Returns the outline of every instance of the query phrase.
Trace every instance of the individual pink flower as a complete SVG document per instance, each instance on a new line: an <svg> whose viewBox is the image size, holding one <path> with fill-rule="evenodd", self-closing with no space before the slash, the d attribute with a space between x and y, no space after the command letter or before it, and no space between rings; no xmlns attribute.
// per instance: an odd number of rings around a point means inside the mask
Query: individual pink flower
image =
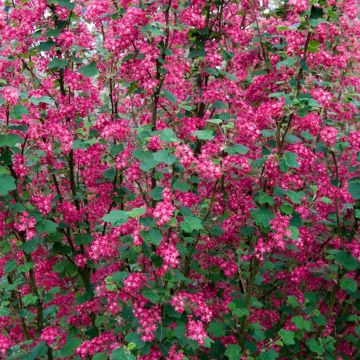
<svg viewBox="0 0 360 360"><path fill-rule="evenodd" d="M4 87L1 91L1 97L6 101L7 101L9 105L16 105L18 102L19 97L19 93L18 90L12 87Z"/></svg>
<svg viewBox="0 0 360 360"><path fill-rule="evenodd" d="M163 263L161 268L159 270L159 274L162 274L171 269L177 268L179 264L179 257L180 255L176 246L170 243L162 242L156 251L159 256L163 259Z"/></svg>
<svg viewBox="0 0 360 360"><path fill-rule="evenodd" d="M13 343L9 338L2 334L0 334L0 355L3 356L4 360L6 357L7 351L10 349L13 344Z"/></svg>
<svg viewBox="0 0 360 360"><path fill-rule="evenodd" d="M294 6L294 10L297 12L301 12L308 9L309 7L309 1L307 0L290 0L289 3L289 4Z"/></svg>
<svg viewBox="0 0 360 360"><path fill-rule="evenodd" d="M144 274L138 273L131 273L124 281L124 290L129 292L131 293L135 293L139 291L144 285L146 281L146 277Z"/></svg>
<svg viewBox="0 0 360 360"><path fill-rule="evenodd" d="M57 326L48 326L42 330L40 337L40 340L45 341L48 345L49 346L56 348L60 345L64 345L64 344L66 340L66 334L63 329Z"/></svg>
<svg viewBox="0 0 360 360"><path fill-rule="evenodd" d="M17 220L15 224L15 228L20 232L25 232L26 234L26 240L30 240L34 237L36 233L36 229L35 227L36 221L34 217L30 216L29 216L28 212L24 211L23 211L20 216L17 217Z"/></svg>
<svg viewBox="0 0 360 360"><path fill-rule="evenodd" d="M184 354L182 352L178 352L176 348L176 345L172 345L167 356L166 360L183 360L184 358Z"/></svg>
<svg viewBox="0 0 360 360"><path fill-rule="evenodd" d="M203 323L201 321L193 320L191 316L188 316L188 320L186 326L186 336L191 339L196 341L199 345L203 345L207 336Z"/></svg>
<svg viewBox="0 0 360 360"><path fill-rule="evenodd" d="M84 268L86 266L88 258L84 255L80 254L78 254L74 257L74 261L77 267L82 268Z"/></svg>
<svg viewBox="0 0 360 360"><path fill-rule="evenodd" d="M165 225L171 218L175 209L174 205L170 202L168 201L164 201L156 204L156 206L153 212L153 216L157 219L157 223L160 227L161 226Z"/></svg>
<svg viewBox="0 0 360 360"><path fill-rule="evenodd" d="M142 302L134 302L133 312L136 318L139 322L140 326L138 329L138 333L141 334L141 339L146 342L154 340L156 330L161 319L161 312L159 306L155 305L150 307L145 307Z"/></svg>
<svg viewBox="0 0 360 360"><path fill-rule="evenodd" d="M22 180L28 175L29 171L29 169L26 164L26 160L24 156L20 154L15 154L13 157L13 168L17 176Z"/></svg>
<svg viewBox="0 0 360 360"><path fill-rule="evenodd" d="M105 332L100 335L90 340L84 341L80 346L76 348L75 354L85 359L89 356L92 356L100 352L108 352L109 354L114 350L121 345L117 341L116 337L113 333L109 332Z"/></svg>
<svg viewBox="0 0 360 360"><path fill-rule="evenodd" d="M325 126L320 132L320 137L322 141L326 143L326 145L330 147L335 145L336 139L338 132L338 131L335 127L331 126Z"/></svg>

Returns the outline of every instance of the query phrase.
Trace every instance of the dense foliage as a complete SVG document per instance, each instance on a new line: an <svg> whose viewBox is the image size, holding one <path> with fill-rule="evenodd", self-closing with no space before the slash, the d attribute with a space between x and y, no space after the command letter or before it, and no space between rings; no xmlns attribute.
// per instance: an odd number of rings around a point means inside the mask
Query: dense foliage
<svg viewBox="0 0 360 360"><path fill-rule="evenodd" d="M46 359L141 360L230 359L360 359L360 262L360 128L356 118L360 83L358 72L360 26L357 0L289 0L273 5L257 0L2 0L0 10L0 324L0 359Z"/></svg>

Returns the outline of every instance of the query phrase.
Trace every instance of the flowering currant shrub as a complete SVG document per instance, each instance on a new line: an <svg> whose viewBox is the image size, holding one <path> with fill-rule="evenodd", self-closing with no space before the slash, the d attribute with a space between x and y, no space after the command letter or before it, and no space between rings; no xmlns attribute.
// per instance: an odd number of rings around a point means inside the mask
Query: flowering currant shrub
<svg viewBox="0 0 360 360"><path fill-rule="evenodd" d="M256 0L1 0L0 15L0 359L189 360L360 359L360 311L360 129L356 111L359 104L359 3L355 0L291 0L274 3Z"/></svg>

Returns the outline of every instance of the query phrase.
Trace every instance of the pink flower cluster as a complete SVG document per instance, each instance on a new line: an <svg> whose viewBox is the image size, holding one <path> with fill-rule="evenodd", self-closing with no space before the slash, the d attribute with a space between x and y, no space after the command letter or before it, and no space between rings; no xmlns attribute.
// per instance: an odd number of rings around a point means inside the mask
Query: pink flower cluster
<svg viewBox="0 0 360 360"><path fill-rule="evenodd" d="M92 340L88 340L84 342L76 349L75 354L79 356L85 360L88 356L92 356L100 352L110 352L118 347L119 345L116 338L112 333L106 332L97 337L93 338Z"/></svg>

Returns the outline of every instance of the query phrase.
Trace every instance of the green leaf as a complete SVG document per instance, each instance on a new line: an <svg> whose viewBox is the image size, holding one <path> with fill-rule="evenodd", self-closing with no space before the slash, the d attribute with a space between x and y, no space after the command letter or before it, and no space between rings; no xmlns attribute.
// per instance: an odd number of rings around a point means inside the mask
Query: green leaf
<svg viewBox="0 0 360 360"><path fill-rule="evenodd" d="M297 161L297 155L294 153L286 151L284 155L284 159L287 165L287 166L296 168L300 166L298 162Z"/></svg>
<svg viewBox="0 0 360 360"><path fill-rule="evenodd" d="M40 221L37 227L37 230L40 232L45 232L49 234L54 233L57 231L57 224L54 222L50 220L45 220L47 219Z"/></svg>
<svg viewBox="0 0 360 360"><path fill-rule="evenodd" d="M221 101L220 100L216 100L214 104L213 105L215 109L227 109L227 105Z"/></svg>
<svg viewBox="0 0 360 360"><path fill-rule="evenodd" d="M331 199L326 197L322 197L321 200L322 202L328 204L332 204L333 203Z"/></svg>
<svg viewBox="0 0 360 360"><path fill-rule="evenodd" d="M298 302L296 297L292 295L291 295L287 297L287 302L290 306L294 307L298 307L301 305Z"/></svg>
<svg viewBox="0 0 360 360"><path fill-rule="evenodd" d="M226 345L225 356L230 360L239 360L241 357L241 347L237 344L228 344Z"/></svg>
<svg viewBox="0 0 360 360"><path fill-rule="evenodd" d="M38 299L38 297L32 294L29 294L25 295L22 299L23 303L25 306L32 305L36 304Z"/></svg>
<svg viewBox="0 0 360 360"><path fill-rule="evenodd" d="M179 103L178 106L180 109L183 109L187 111L191 111L193 110L193 106L188 105L185 103Z"/></svg>
<svg viewBox="0 0 360 360"><path fill-rule="evenodd" d="M124 150L124 144L120 143L122 144L110 144L110 153L112 156L116 156L117 155Z"/></svg>
<svg viewBox="0 0 360 360"><path fill-rule="evenodd" d="M316 40L312 40L310 41L309 42L308 47L308 51L314 53L318 52L319 50L320 42Z"/></svg>
<svg viewBox="0 0 360 360"><path fill-rule="evenodd" d="M315 339L311 339L307 341L306 344L311 351L318 354L319 355L323 355L325 352L325 350L321 344Z"/></svg>
<svg viewBox="0 0 360 360"><path fill-rule="evenodd" d="M131 333L125 336L125 340L129 343L135 343L136 345L136 349L140 349L144 347L145 345L145 344L141 339L139 334L133 333Z"/></svg>
<svg viewBox="0 0 360 360"><path fill-rule="evenodd" d="M16 105L12 107L10 111L10 117L14 119L21 119L22 117L22 115L27 115L30 113L27 107L26 107L22 105Z"/></svg>
<svg viewBox="0 0 360 360"><path fill-rule="evenodd" d="M216 237L219 237L223 235L224 234L224 230L218 225L214 225L216 226L212 226L209 230L209 232L212 236Z"/></svg>
<svg viewBox="0 0 360 360"><path fill-rule="evenodd" d="M180 190L182 192L186 192L190 190L191 188L190 184L186 183L187 182L182 182L176 181L173 185L173 189Z"/></svg>
<svg viewBox="0 0 360 360"><path fill-rule="evenodd" d="M35 237L29 241L27 241L20 246L21 250L28 254L34 252L37 248L39 244L39 238Z"/></svg>
<svg viewBox="0 0 360 360"><path fill-rule="evenodd" d="M297 168L301 165L297 162L297 155L294 153L287 151L286 151L279 163L281 171L285 172L289 169L287 168Z"/></svg>
<svg viewBox="0 0 360 360"><path fill-rule="evenodd" d="M190 216L184 216L184 221L180 223L180 228L184 231L188 233L190 233L195 230L199 230L203 229L202 221L199 218Z"/></svg>
<svg viewBox="0 0 360 360"><path fill-rule="evenodd" d="M283 92L275 92L277 93L272 93L268 95L269 98L276 97L276 98L280 98L285 96L285 93Z"/></svg>
<svg viewBox="0 0 360 360"><path fill-rule="evenodd" d="M225 324L221 322L213 321L208 325L207 332L215 336L216 337L220 337L225 335Z"/></svg>
<svg viewBox="0 0 360 360"><path fill-rule="evenodd" d="M301 142L301 139L300 138L296 136L291 134L287 134L286 137L286 141L287 141L291 144L293 144Z"/></svg>
<svg viewBox="0 0 360 360"><path fill-rule="evenodd" d="M349 252L338 250L332 251L335 255L335 262L339 264L345 268L347 270L352 271L358 269L360 264Z"/></svg>
<svg viewBox="0 0 360 360"><path fill-rule="evenodd" d="M277 63L276 65L276 69L280 69L283 66L287 67L291 67L298 61L298 57L290 57L286 59Z"/></svg>
<svg viewBox="0 0 360 360"><path fill-rule="evenodd" d="M258 358L260 360L274 360L278 358L279 354L273 349L267 351L261 352Z"/></svg>
<svg viewBox="0 0 360 360"><path fill-rule="evenodd" d="M360 178L354 178L348 181L348 192L350 193L354 200L360 200Z"/></svg>
<svg viewBox="0 0 360 360"><path fill-rule="evenodd" d="M235 144L235 145L228 147L224 150L229 154L231 155L240 154L247 154L249 150L248 148L240 144Z"/></svg>
<svg viewBox="0 0 360 360"><path fill-rule="evenodd" d="M61 33L61 29L59 28L55 28L53 29L49 29L45 34L46 37L58 37Z"/></svg>
<svg viewBox="0 0 360 360"><path fill-rule="evenodd" d="M50 69L65 69L68 64L67 60L62 59L58 58L54 58L49 62L48 67Z"/></svg>
<svg viewBox="0 0 360 360"><path fill-rule="evenodd" d="M194 49L189 52L189 58L204 57L206 54L206 52L202 49Z"/></svg>
<svg viewBox="0 0 360 360"><path fill-rule="evenodd" d="M38 105L41 103L53 104L53 100L48 96L42 96L40 97L32 97L28 100L32 103L37 106Z"/></svg>
<svg viewBox="0 0 360 360"><path fill-rule="evenodd" d="M300 135L306 140L311 141L314 139L314 136L310 134L311 133L305 131L301 131Z"/></svg>
<svg viewBox="0 0 360 360"><path fill-rule="evenodd" d="M296 240L300 239L299 238L299 230L298 228L294 226L290 226L289 229L291 232L291 239Z"/></svg>
<svg viewBox="0 0 360 360"><path fill-rule="evenodd" d="M211 338L207 337L204 342L203 346L206 348L210 348L212 343L214 343L214 342Z"/></svg>
<svg viewBox="0 0 360 360"><path fill-rule="evenodd" d="M99 352L101 353L96 353L92 358L92 360L107 360L108 358L108 357L107 353L103 352Z"/></svg>
<svg viewBox="0 0 360 360"><path fill-rule="evenodd" d="M258 196L257 201L258 201L260 205L268 204L270 205L274 205L275 201L274 201L273 197L267 194L262 191L261 191Z"/></svg>
<svg viewBox="0 0 360 360"><path fill-rule="evenodd" d="M15 147L18 143L22 143L23 140L22 139L19 135L13 134L2 134L4 135L0 135L0 147L6 146L11 147Z"/></svg>
<svg viewBox="0 0 360 360"><path fill-rule="evenodd" d="M21 272L24 273L30 272L28 271L34 267L34 263L33 262L29 262L24 264L23 264L19 266L18 265L17 271L21 273Z"/></svg>
<svg viewBox="0 0 360 360"><path fill-rule="evenodd" d="M297 315L299 316L294 316L291 320L296 326L298 330L302 330L309 331L311 328L311 323L303 318L301 315Z"/></svg>
<svg viewBox="0 0 360 360"><path fill-rule="evenodd" d="M77 139L73 142L72 149L76 150L77 149L87 149L89 146L86 141L79 139Z"/></svg>
<svg viewBox="0 0 360 360"><path fill-rule="evenodd" d="M177 101L177 97L171 92L165 89L162 92L162 96L164 97L172 103L176 103Z"/></svg>
<svg viewBox="0 0 360 360"><path fill-rule="evenodd" d="M123 280L124 280L128 277L129 273L130 272L121 271L120 272L116 272L111 275L111 277L113 280L115 282L120 285L122 284Z"/></svg>
<svg viewBox="0 0 360 360"><path fill-rule="evenodd" d="M282 329L278 332L281 337L284 344L287 345L294 345L295 343L294 339L295 335L296 334L292 331L290 331L283 329Z"/></svg>
<svg viewBox="0 0 360 360"><path fill-rule="evenodd" d="M207 122L219 125L220 124L224 121L223 120L214 118L214 119L205 120L207 121Z"/></svg>
<svg viewBox="0 0 360 360"><path fill-rule="evenodd" d="M16 260L14 259L12 260L11 260L7 262L6 263L3 268L4 272L8 273L14 271L17 267Z"/></svg>
<svg viewBox="0 0 360 360"><path fill-rule="evenodd" d="M82 343L81 339L79 339L73 336L69 335L65 346L61 348L61 349L59 352L59 356L63 358L67 358L73 356L77 347Z"/></svg>
<svg viewBox="0 0 360 360"><path fill-rule="evenodd" d="M127 92L125 96L128 96L132 94L138 89L138 85L137 82L132 82L128 84L125 85L127 85L126 87L128 88Z"/></svg>
<svg viewBox="0 0 360 360"><path fill-rule="evenodd" d="M209 129L206 129L202 130L198 130L192 133L192 135L196 137L201 140L212 140L214 137L213 132Z"/></svg>
<svg viewBox="0 0 360 360"><path fill-rule="evenodd" d="M129 353L123 349L122 348L118 348L113 351L110 356L110 360L135 360L136 358L135 356Z"/></svg>
<svg viewBox="0 0 360 360"><path fill-rule="evenodd" d="M99 72L98 68L97 70L96 62L93 62L88 65L83 66L78 69L78 72L82 74L85 78L96 76Z"/></svg>
<svg viewBox="0 0 360 360"><path fill-rule="evenodd" d="M219 71L214 68L210 68L206 67L204 70L211 75L216 76L220 75L219 74Z"/></svg>
<svg viewBox="0 0 360 360"><path fill-rule="evenodd" d="M75 3L73 3L68 0L54 0L52 1L62 7L64 7L71 11L72 10L75 8Z"/></svg>
<svg viewBox="0 0 360 360"><path fill-rule="evenodd" d="M350 293L355 293L358 285L356 281L354 279L350 278L344 278L340 280L340 287Z"/></svg>
<svg viewBox="0 0 360 360"><path fill-rule="evenodd" d="M15 180L12 176L8 175L0 175L0 195L5 195L7 194L11 191L16 190L16 185Z"/></svg>
<svg viewBox="0 0 360 360"><path fill-rule="evenodd" d="M156 187L152 190L150 191L150 195L152 199L158 201L164 199L162 198L162 194L163 188L158 186Z"/></svg>
<svg viewBox="0 0 360 360"><path fill-rule="evenodd" d="M146 213L146 209L143 207L139 207L141 208L135 208L130 211L127 212L128 216L132 218L137 218L137 217Z"/></svg>
<svg viewBox="0 0 360 360"><path fill-rule="evenodd" d="M154 303L159 303L160 301L160 296L152 289L146 289L141 292L143 296L149 300Z"/></svg>
<svg viewBox="0 0 360 360"><path fill-rule="evenodd" d="M360 209L355 209L355 218L359 219L360 217Z"/></svg>
<svg viewBox="0 0 360 360"><path fill-rule="evenodd" d="M238 79L235 75L224 71L223 74L229 79L235 82L239 81L238 80Z"/></svg>
<svg viewBox="0 0 360 360"><path fill-rule="evenodd" d="M301 204L301 198L305 195L304 192L296 192L292 190L288 190L287 192L286 190L286 194L290 199L293 203L297 204Z"/></svg>
<svg viewBox="0 0 360 360"><path fill-rule="evenodd" d="M92 235L85 233L87 234L80 234L76 235L74 241L75 239L75 244L80 246L81 245L87 245L91 243L94 239Z"/></svg>
<svg viewBox="0 0 360 360"><path fill-rule="evenodd" d="M168 165L171 165L176 162L177 159L176 158L173 154L170 154L168 150L164 149L154 153L153 156L154 160L160 163L164 163Z"/></svg>
<svg viewBox="0 0 360 360"><path fill-rule="evenodd" d="M67 263L67 261L65 260L61 260L63 261L58 261L52 268L53 271L56 272L60 273L64 271L66 267Z"/></svg>
<svg viewBox="0 0 360 360"><path fill-rule="evenodd" d="M283 214L287 215L291 215L294 211L294 209L292 205L291 204L287 202L283 202L280 207L280 211L281 210Z"/></svg>
<svg viewBox="0 0 360 360"><path fill-rule="evenodd" d="M175 142L179 140L173 130L169 128L166 128L160 131L157 131L157 135L158 134L160 139L165 142L169 143L170 142Z"/></svg>
<svg viewBox="0 0 360 360"><path fill-rule="evenodd" d="M142 161L140 165L140 169L145 172L155 168L160 163L153 159L151 159L149 160Z"/></svg>
<svg viewBox="0 0 360 360"><path fill-rule="evenodd" d="M105 170L103 174L103 178L107 181L111 182L114 181L116 174L116 169L112 168L109 168ZM73 144L74 146L74 143Z"/></svg>
<svg viewBox="0 0 360 360"><path fill-rule="evenodd" d="M271 137L275 135L275 130L264 129L260 132L262 132L262 136L265 138Z"/></svg>
<svg viewBox="0 0 360 360"><path fill-rule="evenodd" d="M256 224L263 227L269 227L270 223L270 219L271 221L275 216L271 211L269 208L257 208L259 209L254 209L251 211L251 215L253 218Z"/></svg>
<svg viewBox="0 0 360 360"><path fill-rule="evenodd" d="M136 53L130 53L128 54L122 58L121 62L124 63L129 60L134 59L136 57Z"/></svg>
<svg viewBox="0 0 360 360"><path fill-rule="evenodd" d="M264 331L262 331L259 329L255 329L253 335L252 333L252 338L257 342L264 341L266 339L266 335ZM255 324L258 325L258 323Z"/></svg>
<svg viewBox="0 0 360 360"><path fill-rule="evenodd" d="M46 343L46 342L43 341L39 343L28 352L25 356L21 357L21 360L35 360L43 358L47 353L48 347Z"/></svg>
<svg viewBox="0 0 360 360"><path fill-rule="evenodd" d="M41 51L45 51L45 52L50 50L54 45L56 45L55 41L49 40L45 42L41 42L38 46L38 50Z"/></svg>
<svg viewBox="0 0 360 360"><path fill-rule="evenodd" d="M150 24L143 26L143 27L141 31L144 33L145 32L150 32L152 36L156 37L159 36L164 36L164 31L161 30L156 27L156 24Z"/></svg>
<svg viewBox="0 0 360 360"><path fill-rule="evenodd" d="M250 314L248 309L246 308L237 308L232 311L233 315L237 316L238 317L248 317Z"/></svg>
<svg viewBox="0 0 360 360"><path fill-rule="evenodd" d="M141 233L140 233L145 242L148 243L153 244L157 246L159 245L162 239L162 235L160 231L157 229L151 229L148 231L141 231Z"/></svg>
<svg viewBox="0 0 360 360"><path fill-rule="evenodd" d="M11 312L10 314L10 309L3 307L1 308L0 309L0 317L5 317L10 316Z"/></svg>
<svg viewBox="0 0 360 360"><path fill-rule="evenodd" d="M126 211L120 210L112 210L112 211L104 216L103 216L102 220L110 223L114 226L118 226L126 223L128 218L128 215Z"/></svg>

